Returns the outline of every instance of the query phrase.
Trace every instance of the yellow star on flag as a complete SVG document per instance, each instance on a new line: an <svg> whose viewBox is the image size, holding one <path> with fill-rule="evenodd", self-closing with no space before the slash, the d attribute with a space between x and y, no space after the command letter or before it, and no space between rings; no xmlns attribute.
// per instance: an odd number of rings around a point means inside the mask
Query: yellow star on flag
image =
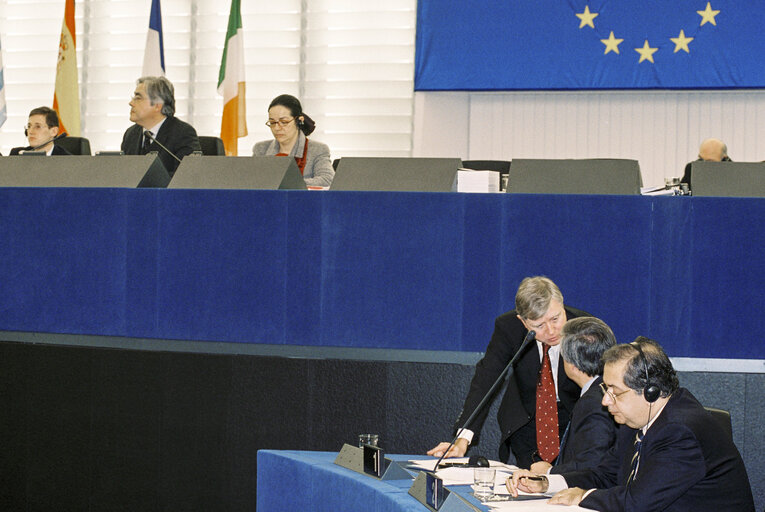
<svg viewBox="0 0 765 512"><path fill-rule="evenodd" d="M683 30L681 30L679 36L676 38L669 38L675 45L674 53L676 53L681 49L689 53L689 49L688 45L694 38L690 37L690 38L686 37Z"/></svg>
<svg viewBox="0 0 765 512"><path fill-rule="evenodd" d="M619 50L618 45L623 42L624 39L619 39L614 37L614 33L612 30L608 39L601 39L600 41L604 44L606 48L605 47L604 55L612 51L619 55Z"/></svg>
<svg viewBox="0 0 765 512"><path fill-rule="evenodd" d="M593 19L598 16L598 13L591 13L589 10L589 6L585 6L585 9L583 13L576 13L576 15L581 21L579 27L580 29L587 25L594 29Z"/></svg>
<svg viewBox="0 0 765 512"><path fill-rule="evenodd" d="M700 25L701 26L708 22L716 26L715 16L721 12L718 10L712 10L710 1L708 2L705 11L696 11L702 18Z"/></svg>
<svg viewBox="0 0 765 512"><path fill-rule="evenodd" d="M652 63L654 63L653 57L653 53L657 52L659 48L651 48L647 40L645 40L643 48L635 48L635 51L639 53L640 55L639 63L641 63L645 60L649 60Z"/></svg>

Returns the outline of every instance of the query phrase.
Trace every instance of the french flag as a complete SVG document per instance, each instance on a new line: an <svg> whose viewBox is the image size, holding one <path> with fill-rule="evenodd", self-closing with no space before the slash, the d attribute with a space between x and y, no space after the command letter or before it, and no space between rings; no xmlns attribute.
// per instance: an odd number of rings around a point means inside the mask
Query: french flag
<svg viewBox="0 0 765 512"><path fill-rule="evenodd" d="M160 0L152 0L149 24L149 29L147 35L144 59L143 63L142 76L165 76L165 70L164 50L162 26Z"/></svg>

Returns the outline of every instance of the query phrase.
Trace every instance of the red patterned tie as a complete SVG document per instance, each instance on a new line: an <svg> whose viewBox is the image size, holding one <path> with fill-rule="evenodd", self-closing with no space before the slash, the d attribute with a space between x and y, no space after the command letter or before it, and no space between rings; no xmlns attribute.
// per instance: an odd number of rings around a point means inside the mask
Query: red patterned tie
<svg viewBox="0 0 765 512"><path fill-rule="evenodd" d="M537 446L540 456L543 460L551 463L557 456L559 452L559 445L558 418L555 387L549 355L549 348L548 344L542 344L543 348L542 365L536 395L536 412Z"/></svg>

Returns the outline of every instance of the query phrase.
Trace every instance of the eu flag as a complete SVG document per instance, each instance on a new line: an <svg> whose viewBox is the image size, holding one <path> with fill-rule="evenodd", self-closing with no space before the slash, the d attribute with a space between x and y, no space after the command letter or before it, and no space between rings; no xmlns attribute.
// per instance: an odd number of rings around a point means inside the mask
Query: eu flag
<svg viewBox="0 0 765 512"><path fill-rule="evenodd" d="M765 10L761 0L481 0L474 2L459 0L418 0L415 81L415 90L495 90L761 88L765 86Z"/></svg>

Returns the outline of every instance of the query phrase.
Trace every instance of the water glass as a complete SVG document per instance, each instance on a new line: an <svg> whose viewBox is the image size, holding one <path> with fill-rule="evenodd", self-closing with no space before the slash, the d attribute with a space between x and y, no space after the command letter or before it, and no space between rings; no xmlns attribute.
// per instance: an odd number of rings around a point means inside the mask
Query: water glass
<svg viewBox="0 0 765 512"><path fill-rule="evenodd" d="M490 499L494 496L494 489L496 470L491 468L482 467L474 469L474 496L480 501L486 501Z"/></svg>

